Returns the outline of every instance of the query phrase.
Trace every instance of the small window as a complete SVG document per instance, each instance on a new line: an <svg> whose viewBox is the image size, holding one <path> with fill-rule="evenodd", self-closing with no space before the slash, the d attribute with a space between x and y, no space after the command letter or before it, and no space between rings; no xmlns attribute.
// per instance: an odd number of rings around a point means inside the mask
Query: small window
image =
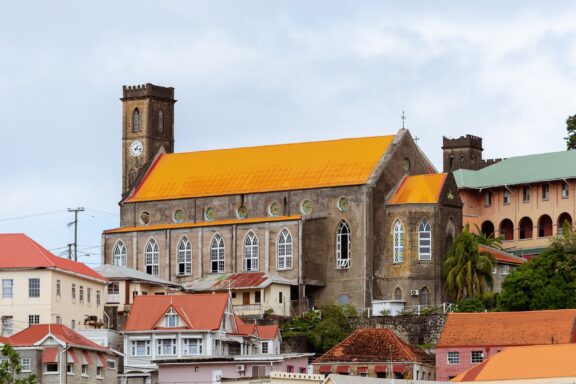
<svg viewBox="0 0 576 384"><path fill-rule="evenodd" d="M283 229L280 233L278 237L277 254L277 264L278 270L284 270L292 268L292 237L290 233L287 229Z"/></svg>
<svg viewBox="0 0 576 384"><path fill-rule="evenodd" d="M419 247L419 260L424 261L431 261L431 243L432 239L431 234L431 227L429 222L424 219L420 224L418 229Z"/></svg>
<svg viewBox="0 0 576 384"><path fill-rule="evenodd" d="M87 287L87 302L90 303L91 303L91 288L89 287Z"/></svg>
<svg viewBox="0 0 576 384"><path fill-rule="evenodd" d="M159 111L158 116L158 132L164 132L164 116L163 111Z"/></svg>
<svg viewBox="0 0 576 384"><path fill-rule="evenodd" d="M192 275L192 256L191 243L187 237L183 237L180 241L178 248L178 275Z"/></svg>
<svg viewBox="0 0 576 384"><path fill-rule="evenodd" d="M257 303L261 303L261 292L259 291L257 291L253 294L255 294L254 298L254 302Z"/></svg>
<svg viewBox="0 0 576 384"><path fill-rule="evenodd" d="M73 374L73 363L68 363L67 365L67 369L66 369L68 374Z"/></svg>
<svg viewBox="0 0 576 384"><path fill-rule="evenodd" d="M102 378L103 376L103 368L101 367L96 367L96 375L98 378Z"/></svg>
<svg viewBox="0 0 576 384"><path fill-rule="evenodd" d="M510 267L507 265L501 265L500 270L500 274L503 275L509 275L510 273Z"/></svg>
<svg viewBox="0 0 576 384"><path fill-rule="evenodd" d="M394 224L393 243L393 263L399 263L403 262L404 258L404 229L402 224L399 220Z"/></svg>
<svg viewBox="0 0 576 384"><path fill-rule="evenodd" d="M492 204L492 193L489 191L488 191L484 193L484 206L486 207L490 207Z"/></svg>
<svg viewBox="0 0 576 384"><path fill-rule="evenodd" d="M170 310L165 316L165 327L168 328L175 328L179 326L179 317L176 312L172 309L170 309Z"/></svg>
<svg viewBox="0 0 576 384"><path fill-rule="evenodd" d="M8 336L12 335L13 331L13 316L2 316L1 319L1 336Z"/></svg>
<svg viewBox="0 0 576 384"><path fill-rule="evenodd" d="M268 354L269 352L269 348L268 341L264 341L263 343L262 341L262 353L264 354Z"/></svg>
<svg viewBox="0 0 576 384"><path fill-rule="evenodd" d="M202 339L196 338L184 338L183 341L183 355L201 355L203 352L203 346Z"/></svg>
<svg viewBox="0 0 576 384"><path fill-rule="evenodd" d="M74 301L76 298L76 286L77 285L73 284L71 286L71 297Z"/></svg>
<svg viewBox="0 0 576 384"><path fill-rule="evenodd" d="M111 303L119 303L120 298L119 291L119 282L110 282L108 285L108 302Z"/></svg>
<svg viewBox="0 0 576 384"><path fill-rule="evenodd" d="M97 290L96 293L96 305L99 306L101 305L101 299L100 290Z"/></svg>
<svg viewBox="0 0 576 384"><path fill-rule="evenodd" d="M542 187L542 200L549 200L549 184L543 184Z"/></svg>
<svg viewBox="0 0 576 384"><path fill-rule="evenodd" d="M56 294L57 296L61 296L61 282L62 281L58 280L56 282Z"/></svg>
<svg viewBox="0 0 576 384"><path fill-rule="evenodd" d="M82 302L84 301L84 287L81 285L80 284L79 291L79 301Z"/></svg>
<svg viewBox="0 0 576 384"><path fill-rule="evenodd" d="M76 328L76 322L73 318L71 321L71 328L74 329Z"/></svg>
<svg viewBox="0 0 576 384"><path fill-rule="evenodd" d="M81 369L81 373L83 376L87 376L88 372L88 365L86 364L82 364Z"/></svg>
<svg viewBox="0 0 576 384"><path fill-rule="evenodd" d="M40 323L40 315L29 315L28 318L28 325L30 326L35 325Z"/></svg>
<svg viewBox="0 0 576 384"><path fill-rule="evenodd" d="M524 186L523 189L523 202L529 202L530 200L530 194L531 188L528 186Z"/></svg>
<svg viewBox="0 0 576 384"><path fill-rule="evenodd" d="M471 362L474 363L479 363L483 361L484 360L484 356L483 351L472 351L471 354Z"/></svg>
<svg viewBox="0 0 576 384"><path fill-rule="evenodd" d="M225 247L223 238L220 234L216 234L212 240L211 245L211 273L223 273L225 269Z"/></svg>
<svg viewBox="0 0 576 384"><path fill-rule="evenodd" d="M567 183L563 183L562 185L561 196L564 200L565 199L569 198L569 185Z"/></svg>
<svg viewBox="0 0 576 384"><path fill-rule="evenodd" d="M21 372L30 372L31 370L31 359L29 358L22 358L21 361Z"/></svg>
<svg viewBox="0 0 576 384"><path fill-rule="evenodd" d="M131 343L131 355L134 356L149 356L151 353L150 344L150 340L132 340Z"/></svg>
<svg viewBox="0 0 576 384"><path fill-rule="evenodd" d="M132 131L135 132L139 132L140 130L140 114L138 109L136 107L133 112L133 120Z"/></svg>
<svg viewBox="0 0 576 384"><path fill-rule="evenodd" d="M283 302L283 292L279 292L279 303L282 304Z"/></svg>
<svg viewBox="0 0 576 384"><path fill-rule="evenodd" d="M38 278L29 278L29 297L40 297L40 279Z"/></svg>
<svg viewBox="0 0 576 384"><path fill-rule="evenodd" d="M246 236L244 242L244 271L258 271L259 252L259 248L258 239L254 233L250 231Z"/></svg>
<svg viewBox="0 0 576 384"><path fill-rule="evenodd" d="M45 372L58 372L58 364L56 363L49 363L45 365Z"/></svg>
<svg viewBox="0 0 576 384"><path fill-rule="evenodd" d="M2 298L13 298L13 283L14 285L13 279L2 279Z"/></svg>
<svg viewBox="0 0 576 384"><path fill-rule="evenodd" d="M151 275L158 276L159 274L159 248L158 244L154 239L150 239L146 245L145 249L145 253L146 273Z"/></svg>
<svg viewBox="0 0 576 384"><path fill-rule="evenodd" d="M107 360L108 366L108 368L112 369L116 369L116 360Z"/></svg>
<svg viewBox="0 0 576 384"><path fill-rule="evenodd" d="M160 355L176 355L176 339L159 339L156 341L157 345L157 354Z"/></svg>
<svg viewBox="0 0 576 384"><path fill-rule="evenodd" d="M127 265L127 250L125 245L121 240L116 243L116 244L113 251L113 265L117 266L126 267Z"/></svg>
<svg viewBox="0 0 576 384"><path fill-rule="evenodd" d="M402 291L400 287L396 287L394 293L394 300L402 300L402 295L403 297Z"/></svg>
<svg viewBox="0 0 576 384"><path fill-rule="evenodd" d="M459 364L459 352L448 352L447 357L447 361L449 365L452 365Z"/></svg>
<svg viewBox="0 0 576 384"><path fill-rule="evenodd" d="M57 315L55 316L56 322L56 324L60 324L62 323L61 316Z"/></svg>
<svg viewBox="0 0 576 384"><path fill-rule="evenodd" d="M503 196L503 204L505 205L509 205L511 202L511 195L510 191L506 190L505 189Z"/></svg>
<svg viewBox="0 0 576 384"><path fill-rule="evenodd" d="M336 269L350 269L350 239L351 235L349 225L345 221L341 221L338 227L337 237L336 252Z"/></svg>

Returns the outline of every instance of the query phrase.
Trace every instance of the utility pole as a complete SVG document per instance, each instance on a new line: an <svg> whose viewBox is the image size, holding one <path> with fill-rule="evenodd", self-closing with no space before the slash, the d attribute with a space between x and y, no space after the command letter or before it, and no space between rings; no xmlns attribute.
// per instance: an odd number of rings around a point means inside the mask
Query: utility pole
<svg viewBox="0 0 576 384"><path fill-rule="evenodd" d="M77 261L77 238L78 218L78 212L83 212L85 209L82 207L78 207L76 208L68 208L68 212L74 212L74 220L72 223L74 226L74 261Z"/></svg>
<svg viewBox="0 0 576 384"><path fill-rule="evenodd" d="M68 249L68 257L71 261L72 257L72 245L74 244L70 243L68 245L67 243Z"/></svg>

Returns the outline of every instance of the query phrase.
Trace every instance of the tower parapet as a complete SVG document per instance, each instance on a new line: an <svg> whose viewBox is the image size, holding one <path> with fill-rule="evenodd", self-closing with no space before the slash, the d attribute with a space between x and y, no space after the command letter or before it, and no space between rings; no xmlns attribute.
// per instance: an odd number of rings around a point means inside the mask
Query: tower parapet
<svg viewBox="0 0 576 384"><path fill-rule="evenodd" d="M150 98L161 99L174 100L174 87L163 87L154 85L150 83L145 84L128 86L123 86L123 98L120 100L124 101L130 99L141 99Z"/></svg>

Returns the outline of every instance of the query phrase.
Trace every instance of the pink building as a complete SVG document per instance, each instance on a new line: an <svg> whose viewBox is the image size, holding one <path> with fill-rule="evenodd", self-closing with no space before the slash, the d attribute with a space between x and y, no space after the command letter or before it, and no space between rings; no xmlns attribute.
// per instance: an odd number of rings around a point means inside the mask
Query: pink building
<svg viewBox="0 0 576 384"><path fill-rule="evenodd" d="M576 309L561 310L518 312L450 313L436 348L436 377L438 381L447 381L502 350L504 347L515 346L554 344L564 344L576 342L576 333L574 327L574 323L576 319Z"/></svg>
<svg viewBox="0 0 576 384"><path fill-rule="evenodd" d="M477 226L483 233L502 238L505 249L528 258L541 253L542 248L547 247L552 237L561 234L564 223L571 226L576 215L576 150L512 157L478 170L466 169L458 169L453 173L463 202L463 224L469 224L473 231Z"/></svg>

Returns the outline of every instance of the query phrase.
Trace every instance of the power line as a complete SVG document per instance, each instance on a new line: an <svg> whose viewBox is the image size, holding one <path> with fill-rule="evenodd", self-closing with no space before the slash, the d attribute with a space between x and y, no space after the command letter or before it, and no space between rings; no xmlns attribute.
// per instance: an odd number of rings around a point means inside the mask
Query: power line
<svg viewBox="0 0 576 384"><path fill-rule="evenodd" d="M65 211L64 209L60 209L62 210L43 212L37 213L20 216L8 218L2 218L1 217L0 222L17 220L29 218L51 215L59 213L64 213Z"/></svg>

